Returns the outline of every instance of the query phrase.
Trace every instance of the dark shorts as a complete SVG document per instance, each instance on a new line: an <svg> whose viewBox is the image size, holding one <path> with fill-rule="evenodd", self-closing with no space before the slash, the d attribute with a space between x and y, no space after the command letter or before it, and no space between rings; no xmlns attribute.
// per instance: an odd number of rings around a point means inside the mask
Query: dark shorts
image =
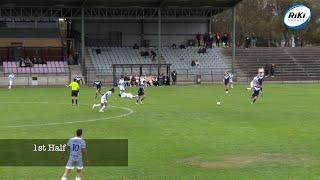
<svg viewBox="0 0 320 180"><path fill-rule="evenodd" d="M224 84L227 85L229 84L230 80L231 79L224 79Z"/></svg>
<svg viewBox="0 0 320 180"><path fill-rule="evenodd" d="M79 92L80 91L71 91L71 96L73 97L77 97Z"/></svg>
<svg viewBox="0 0 320 180"><path fill-rule="evenodd" d="M137 95L140 96L144 96L144 92L141 92Z"/></svg>
<svg viewBox="0 0 320 180"><path fill-rule="evenodd" d="M96 86L96 90L101 91L101 86Z"/></svg>
<svg viewBox="0 0 320 180"><path fill-rule="evenodd" d="M256 97L259 96L260 92L260 90L254 90L253 95L252 93L252 97Z"/></svg>

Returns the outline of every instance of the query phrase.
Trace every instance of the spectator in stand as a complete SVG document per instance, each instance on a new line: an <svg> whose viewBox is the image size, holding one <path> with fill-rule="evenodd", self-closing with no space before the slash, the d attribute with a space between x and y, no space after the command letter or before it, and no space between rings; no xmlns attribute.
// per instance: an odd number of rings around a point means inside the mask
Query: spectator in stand
<svg viewBox="0 0 320 180"><path fill-rule="evenodd" d="M175 70L171 72L172 84L172 85L176 85L177 75L177 74Z"/></svg>
<svg viewBox="0 0 320 180"><path fill-rule="evenodd" d="M25 67L24 60L25 62L24 58L21 58L19 62L19 66L21 67Z"/></svg>
<svg viewBox="0 0 320 180"><path fill-rule="evenodd" d="M130 87L130 77L126 75L124 76L125 86Z"/></svg>
<svg viewBox="0 0 320 180"><path fill-rule="evenodd" d="M227 33L225 33L225 46L228 47L229 47L229 38Z"/></svg>
<svg viewBox="0 0 320 180"><path fill-rule="evenodd" d="M209 37L209 35L208 34L204 34L203 36L204 46L207 47L208 47Z"/></svg>
<svg viewBox="0 0 320 180"><path fill-rule="evenodd" d="M135 76L135 85L138 86L139 86L140 81L140 77L139 76Z"/></svg>
<svg viewBox="0 0 320 180"><path fill-rule="evenodd" d="M177 46L174 42L171 47L173 48L171 49L177 49Z"/></svg>
<svg viewBox="0 0 320 180"><path fill-rule="evenodd" d="M181 44L180 47L180 49L186 49L186 46L183 44Z"/></svg>
<svg viewBox="0 0 320 180"><path fill-rule="evenodd" d="M133 47L133 49L139 49L139 47L137 43L135 43Z"/></svg>
<svg viewBox="0 0 320 180"><path fill-rule="evenodd" d="M300 46L303 47L303 41L304 39L302 35L300 37Z"/></svg>
<svg viewBox="0 0 320 180"><path fill-rule="evenodd" d="M200 54L206 53L207 49L205 48L200 48L198 51L199 55Z"/></svg>
<svg viewBox="0 0 320 180"><path fill-rule="evenodd" d="M215 35L216 47L220 47L220 43L221 39L220 35L217 33Z"/></svg>
<svg viewBox="0 0 320 180"><path fill-rule="evenodd" d="M228 37L226 33L223 34L225 35L222 35L221 39L223 47L228 47Z"/></svg>
<svg viewBox="0 0 320 180"><path fill-rule="evenodd" d="M275 69L275 64L271 64L270 69L270 73L271 77L274 77Z"/></svg>
<svg viewBox="0 0 320 180"><path fill-rule="evenodd" d="M32 67L33 65L30 59L31 58L28 58L24 59L25 68L26 67Z"/></svg>
<svg viewBox="0 0 320 180"><path fill-rule="evenodd" d="M164 76L163 80L164 78L163 83L165 85L170 85L170 80L168 76Z"/></svg>
<svg viewBox="0 0 320 180"><path fill-rule="evenodd" d="M257 39L255 33L252 33L251 40L251 47L256 47L256 43Z"/></svg>
<svg viewBox="0 0 320 180"><path fill-rule="evenodd" d="M197 59L195 63L198 68L200 65L199 59L198 61Z"/></svg>
<svg viewBox="0 0 320 180"><path fill-rule="evenodd" d="M197 44L199 46L200 46L201 36L199 32L196 36Z"/></svg>
<svg viewBox="0 0 320 180"><path fill-rule="evenodd" d="M161 86L164 84L164 74L163 73L159 73L158 79L160 87Z"/></svg>
<svg viewBox="0 0 320 180"><path fill-rule="evenodd" d="M209 48L212 48L213 42L214 37L213 36L211 32L209 32L209 41L208 39L209 43L208 41L209 45Z"/></svg>
<svg viewBox="0 0 320 180"><path fill-rule="evenodd" d="M37 58L36 59L35 57L31 60L33 64L39 64Z"/></svg>
<svg viewBox="0 0 320 180"><path fill-rule="evenodd" d="M159 84L158 77L154 77L153 80L152 84L155 86L159 86Z"/></svg>
<svg viewBox="0 0 320 180"><path fill-rule="evenodd" d="M224 33L221 37L221 41L222 47L225 47L225 38L226 38Z"/></svg>
<svg viewBox="0 0 320 180"><path fill-rule="evenodd" d="M135 75L130 77L131 83L130 81L131 86L135 86L136 84L136 82Z"/></svg>
<svg viewBox="0 0 320 180"><path fill-rule="evenodd" d="M47 64L47 63L44 59L40 58L37 60L42 64Z"/></svg>
<svg viewBox="0 0 320 180"><path fill-rule="evenodd" d="M141 76L139 80L140 80L139 85L145 85L146 79L146 77L145 76Z"/></svg>
<svg viewBox="0 0 320 180"><path fill-rule="evenodd" d="M145 57L149 56L149 52L147 51L141 51L140 54L141 56L147 58Z"/></svg>
<svg viewBox="0 0 320 180"><path fill-rule="evenodd" d="M152 86L154 81L154 77L151 75L150 75L146 77L146 85L148 86Z"/></svg>
<svg viewBox="0 0 320 180"><path fill-rule="evenodd" d="M245 41L245 47L246 49L249 48L251 41L251 39L249 35L247 35Z"/></svg>
<svg viewBox="0 0 320 180"><path fill-rule="evenodd" d="M191 61L191 65L192 67L196 66L196 64L194 60Z"/></svg>
<svg viewBox="0 0 320 180"><path fill-rule="evenodd" d="M156 55L157 57L156 51L155 53L152 49L151 51L151 57L152 61L155 61L156 59Z"/></svg>
<svg viewBox="0 0 320 180"><path fill-rule="evenodd" d="M200 46L204 46L205 45L204 42L204 38L202 34L200 37Z"/></svg>
<svg viewBox="0 0 320 180"><path fill-rule="evenodd" d="M295 35L293 33L291 36L291 47L295 47Z"/></svg>

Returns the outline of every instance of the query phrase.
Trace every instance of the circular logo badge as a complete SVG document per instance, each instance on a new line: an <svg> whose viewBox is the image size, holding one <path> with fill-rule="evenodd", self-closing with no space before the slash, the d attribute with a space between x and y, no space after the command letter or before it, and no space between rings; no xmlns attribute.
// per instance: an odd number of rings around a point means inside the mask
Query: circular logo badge
<svg viewBox="0 0 320 180"><path fill-rule="evenodd" d="M304 29L310 22L311 18L311 9L302 4L295 4L288 7L289 8L285 11L284 18L284 23L289 29L296 30Z"/></svg>

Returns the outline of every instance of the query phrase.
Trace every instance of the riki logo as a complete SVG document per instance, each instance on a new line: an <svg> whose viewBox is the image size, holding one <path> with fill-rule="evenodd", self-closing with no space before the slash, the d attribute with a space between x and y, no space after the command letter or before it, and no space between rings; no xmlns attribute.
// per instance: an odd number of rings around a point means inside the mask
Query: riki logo
<svg viewBox="0 0 320 180"><path fill-rule="evenodd" d="M289 14L289 18L288 16L289 20L291 18L297 18L304 19L306 17L306 13L302 12L294 13L295 12L290 12Z"/></svg>
<svg viewBox="0 0 320 180"><path fill-rule="evenodd" d="M293 4L295 5L291 5L286 11L284 17L284 22L285 24L289 29L296 30L304 29L310 22L311 18L311 11L309 8L302 4Z"/></svg>

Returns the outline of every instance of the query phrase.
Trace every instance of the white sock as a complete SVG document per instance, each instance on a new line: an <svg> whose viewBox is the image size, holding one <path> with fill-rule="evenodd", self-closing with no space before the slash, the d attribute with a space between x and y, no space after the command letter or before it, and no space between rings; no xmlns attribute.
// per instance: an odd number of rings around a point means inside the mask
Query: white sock
<svg viewBox="0 0 320 180"><path fill-rule="evenodd" d="M63 176L62 176L61 180L67 180L67 178Z"/></svg>
<svg viewBox="0 0 320 180"><path fill-rule="evenodd" d="M81 180L81 178L80 177L76 177L76 180Z"/></svg>
<svg viewBox="0 0 320 180"><path fill-rule="evenodd" d="M94 104L93 107L94 108L99 106L101 104Z"/></svg>
<svg viewBox="0 0 320 180"><path fill-rule="evenodd" d="M104 110L106 106L104 105L103 105L100 110L101 111L103 111Z"/></svg>

